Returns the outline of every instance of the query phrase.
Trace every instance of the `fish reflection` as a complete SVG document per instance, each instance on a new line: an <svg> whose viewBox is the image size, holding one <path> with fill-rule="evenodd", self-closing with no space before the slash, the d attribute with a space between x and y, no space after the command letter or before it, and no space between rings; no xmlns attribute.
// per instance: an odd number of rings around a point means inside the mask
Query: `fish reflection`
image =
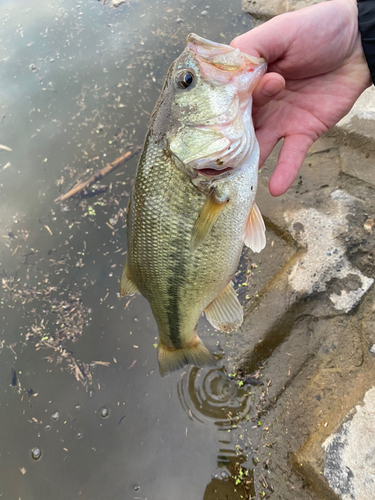
<svg viewBox="0 0 375 500"><path fill-rule="evenodd" d="M202 423L206 421L209 421L223 428L229 428L234 422L237 423L246 417L250 410L250 397L247 390L239 386L225 374L223 370L212 369L208 370L195 367L191 367L183 376L180 380L177 387L179 399L184 409L191 420L196 420Z"/></svg>
<svg viewBox="0 0 375 500"><path fill-rule="evenodd" d="M232 457L226 466L227 471L224 471L212 478L210 482L206 487L203 498L203 500L248 500L255 498L254 479L254 475L252 470L249 471L242 466L242 462L244 461L244 457Z"/></svg>

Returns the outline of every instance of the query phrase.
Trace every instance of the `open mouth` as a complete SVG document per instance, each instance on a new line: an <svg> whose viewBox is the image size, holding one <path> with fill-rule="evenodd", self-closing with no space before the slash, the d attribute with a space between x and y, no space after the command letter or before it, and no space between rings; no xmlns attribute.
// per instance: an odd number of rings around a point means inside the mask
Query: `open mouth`
<svg viewBox="0 0 375 500"><path fill-rule="evenodd" d="M224 173L228 172L233 169L231 167L227 167L225 168L220 170L212 168L206 168L197 170L197 174L198 173L207 177L216 176L220 175Z"/></svg>

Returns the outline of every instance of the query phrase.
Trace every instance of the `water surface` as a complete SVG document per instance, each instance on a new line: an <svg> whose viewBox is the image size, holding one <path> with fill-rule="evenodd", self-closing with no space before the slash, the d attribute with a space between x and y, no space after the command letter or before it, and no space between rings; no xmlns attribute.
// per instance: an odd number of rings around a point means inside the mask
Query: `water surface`
<svg viewBox="0 0 375 500"><path fill-rule="evenodd" d="M0 498L29 500L102 499L138 499L233 500L247 497L242 485L235 485L239 462L251 473L255 432L240 424L254 419L251 388L234 383L225 375L225 334L214 332L203 319L199 328L206 344L222 359L217 370L189 368L162 379L159 375L156 356L157 328L144 297L120 300L117 293L126 251L125 212L137 161L136 157L100 182L108 190L91 197L55 202L78 178L84 178L143 142L150 114L170 64L181 51L190 31L225 44L252 26L250 18L240 12L240 1L128 1L116 8L99 1L42 0L36 4L21 0L3 0L0 5L0 144L13 150L0 149L0 271L2 280L0 340Z"/></svg>

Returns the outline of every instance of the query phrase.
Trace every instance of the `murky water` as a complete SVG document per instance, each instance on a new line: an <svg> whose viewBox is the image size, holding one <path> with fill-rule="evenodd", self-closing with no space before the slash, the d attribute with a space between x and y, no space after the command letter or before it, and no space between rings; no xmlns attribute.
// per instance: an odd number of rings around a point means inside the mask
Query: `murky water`
<svg viewBox="0 0 375 500"><path fill-rule="evenodd" d="M117 294L126 248L124 213L138 158L134 158L101 181L108 190L91 197L55 202L79 177L86 177L142 143L149 117L171 61L182 51L187 33L192 31L217 41L229 43L234 36L251 28L251 19L240 12L240 1L209 0L129 1L116 8L93 0L89 2L4 0L0 4L0 145L0 181L0 273L2 278L0 344L0 498L29 500L64 499L233 500L247 497L244 480L238 481L238 464L244 462L244 471L257 463L252 450L257 431L240 424L253 418L251 386L240 386L225 375L226 371L190 368L162 379L159 375L155 346L157 330L147 302L141 297L119 300ZM199 327L206 344L225 360L226 335L211 331L203 319Z"/></svg>

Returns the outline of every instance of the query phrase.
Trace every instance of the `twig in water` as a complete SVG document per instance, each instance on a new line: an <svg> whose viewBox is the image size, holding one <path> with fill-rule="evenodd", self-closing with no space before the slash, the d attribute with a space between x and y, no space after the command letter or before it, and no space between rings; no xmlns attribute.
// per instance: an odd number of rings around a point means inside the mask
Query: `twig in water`
<svg viewBox="0 0 375 500"><path fill-rule="evenodd" d="M56 198L54 202L60 201L64 201L81 192L81 191L95 183L114 170L131 158L140 151L140 147L136 147L133 151L129 151L111 163L107 164L105 167L95 174L92 175L88 180L82 181L77 184L67 193Z"/></svg>

